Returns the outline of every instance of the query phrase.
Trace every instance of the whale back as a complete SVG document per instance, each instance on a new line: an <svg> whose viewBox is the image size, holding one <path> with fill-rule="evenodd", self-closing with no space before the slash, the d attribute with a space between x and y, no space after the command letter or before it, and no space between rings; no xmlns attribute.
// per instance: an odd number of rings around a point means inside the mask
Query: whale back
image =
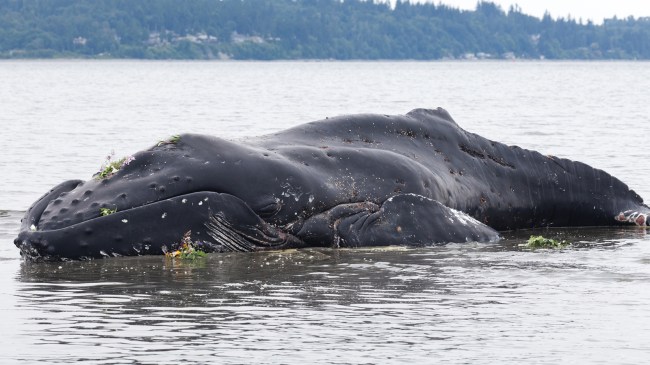
<svg viewBox="0 0 650 365"><path fill-rule="evenodd" d="M350 162L348 168L361 175L378 163L401 165L414 164L429 172L417 172L419 181L409 177L394 176L394 181L405 181L411 183L397 188L399 192L419 194L438 201L451 208L466 212L482 222L500 230L546 226L587 226L616 224L614 217L626 210L648 210L640 196L630 189L625 183L605 172L582 163L496 142L466 131L460 127L445 109L415 109L404 115L395 116L368 114L335 117L309 123L247 142L284 153L290 159L293 154L303 155L306 147L325 150L330 154L343 153L347 156L362 155L368 162L368 166L364 166L361 158L347 157ZM372 161L372 151L384 151L394 156L388 160L384 155L382 162ZM346 164L346 159L342 158L339 164Z"/></svg>

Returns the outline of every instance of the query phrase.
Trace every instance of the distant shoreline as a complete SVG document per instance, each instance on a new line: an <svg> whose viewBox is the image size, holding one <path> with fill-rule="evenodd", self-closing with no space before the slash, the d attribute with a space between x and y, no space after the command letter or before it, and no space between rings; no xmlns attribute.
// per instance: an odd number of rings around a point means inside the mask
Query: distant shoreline
<svg viewBox="0 0 650 365"><path fill-rule="evenodd" d="M307 63L560 63L564 62L569 63L575 62L596 63L601 63L650 62L650 59L531 59L525 58L513 59L478 59L474 60L460 59L433 59L429 60L411 59L311 59L231 59L224 60L218 59L194 59L190 58L186 59L157 59L135 58L104 58L82 57L52 57L50 58L0 58L0 63L14 61L34 61L38 62L49 61L94 61L98 62L109 61L117 61L168 62L185 62L208 63Z"/></svg>
<svg viewBox="0 0 650 365"><path fill-rule="evenodd" d="M569 17L553 18L547 14L540 18L524 14L516 5L505 10L493 3L481 0L472 12L439 4L398 1L393 8L387 2L359 0L219 0L199 0L182 2L174 0L130 1L106 0L76 0L72 1L17 1L4 3L0 17L0 59L132 59L155 60L314 60L451 61L508 60L650 60L650 18L603 19L602 25Z"/></svg>

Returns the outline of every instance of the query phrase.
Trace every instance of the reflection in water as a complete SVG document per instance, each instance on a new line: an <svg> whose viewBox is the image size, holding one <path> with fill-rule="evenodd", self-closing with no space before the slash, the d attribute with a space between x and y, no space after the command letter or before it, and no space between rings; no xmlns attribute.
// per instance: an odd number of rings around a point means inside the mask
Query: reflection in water
<svg viewBox="0 0 650 365"><path fill-rule="evenodd" d="M53 352L61 363L82 360L113 363L188 361L229 363L256 362L281 362L368 363L413 361L427 362L434 358L452 360L529 360L610 359L614 356L601 348L603 343L620 340L611 321L631 327L642 313L637 306L609 307L600 314L593 301L607 303L613 295L643 295L629 298L634 302L650 299L648 295L629 290L650 281L649 270L629 272L635 268L628 263L622 271L610 259L630 243L645 239L643 230L574 230L561 233L590 242L590 247L556 251L523 251L517 246L527 238L527 233L513 234L500 245L453 246L416 249L392 248L357 250L318 249L252 254L216 254L191 262L158 257L140 257L57 263L22 263L19 275L18 306L32 315L19 333L40 349L30 355L16 355L15 359L52 360ZM579 350L570 344L588 327L594 339ZM642 352L632 347L625 353L633 359L642 356ZM544 344L538 351L525 343L539 340ZM581 312L586 300L591 301L588 317ZM604 323L591 323L595 315ZM503 346L505 353L490 352ZM86 354L78 348L93 349Z"/></svg>

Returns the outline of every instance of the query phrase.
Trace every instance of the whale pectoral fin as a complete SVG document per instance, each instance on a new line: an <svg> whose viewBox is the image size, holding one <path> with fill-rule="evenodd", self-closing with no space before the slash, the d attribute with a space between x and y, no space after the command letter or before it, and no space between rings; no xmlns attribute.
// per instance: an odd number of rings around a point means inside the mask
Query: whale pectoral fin
<svg viewBox="0 0 650 365"><path fill-rule="evenodd" d="M338 205L322 213L313 216L304 221L296 235L309 247L325 247L330 246L339 247L341 242L341 237L338 231L338 228L342 221L360 219L380 210L380 206L370 202L360 202L358 203L350 203Z"/></svg>
<svg viewBox="0 0 650 365"><path fill-rule="evenodd" d="M412 246L449 243L454 242L486 242L498 240L499 236L495 230L477 221L468 215L445 206L439 202L419 195L411 194L401 194L393 197L384 202L378 211L362 216L353 216L342 220L338 227L338 231L346 246L391 245L408 245Z"/></svg>
<svg viewBox="0 0 650 365"><path fill-rule="evenodd" d="M306 220L297 235L307 246L319 246L350 247L400 245L417 246L455 242L487 242L499 240L498 232L465 214L447 207L437 201L416 194L400 194L389 199L380 206L370 202L353 203L340 205Z"/></svg>
<svg viewBox="0 0 650 365"><path fill-rule="evenodd" d="M491 228L479 222L466 214L447 207L439 202L419 195L409 194L403 194L392 197L385 202L378 211L365 214L352 216L342 219L337 229L344 245L350 247L367 246L402 245L417 246L435 244L471 242L491 242L499 239L499 234Z"/></svg>

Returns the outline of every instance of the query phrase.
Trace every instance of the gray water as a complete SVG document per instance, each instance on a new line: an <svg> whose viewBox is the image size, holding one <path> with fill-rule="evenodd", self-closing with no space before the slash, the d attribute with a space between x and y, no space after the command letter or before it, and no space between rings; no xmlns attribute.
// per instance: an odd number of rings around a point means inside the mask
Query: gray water
<svg viewBox="0 0 650 365"><path fill-rule="evenodd" d="M254 254L214 254L197 261L175 261L161 257L116 258L86 262L23 263L13 243L23 212L45 191L62 180L91 177L112 149L118 157L130 154L178 132L199 132L235 139L272 132L305 122L339 114L366 112L402 114L416 107L445 107L463 128L498 141L586 162L619 177L646 199L650 199L650 102L650 63L518 62L348 62L272 62L0 61L0 122L3 146L0 161L0 363L67 363L80 360L90 363L435 363L570 363L635 364L646 362L650 351L650 231L641 228L563 229L506 233L503 241L494 245L460 245L415 249L397 247L357 250L318 249ZM571 240L575 245L565 249L529 251L520 246L531 234L540 234Z"/></svg>

